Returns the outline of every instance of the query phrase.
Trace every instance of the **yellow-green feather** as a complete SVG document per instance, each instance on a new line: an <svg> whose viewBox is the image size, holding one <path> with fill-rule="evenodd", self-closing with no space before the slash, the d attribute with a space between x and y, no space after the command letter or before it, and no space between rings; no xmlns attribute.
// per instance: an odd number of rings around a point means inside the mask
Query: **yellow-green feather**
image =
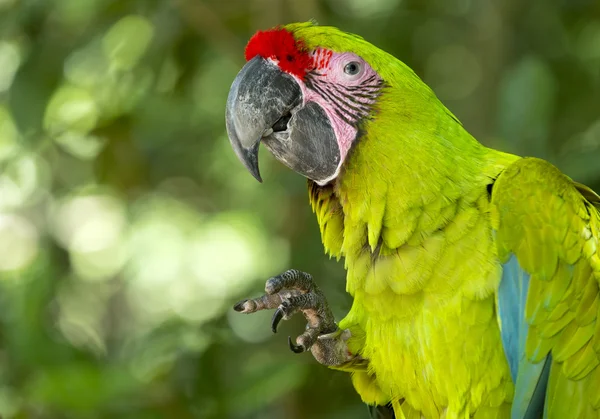
<svg viewBox="0 0 600 419"><path fill-rule="evenodd" d="M508 168L498 179L494 187L493 204L500 260L507 260L511 253L517 257L521 266L531 275L525 317L530 325L526 343L526 357L532 362L539 362L551 353L552 361L545 414L547 418L577 418L600 417L595 400L600 385L599 376L600 353L593 344L600 341L600 326L598 306L600 273L594 262L599 259L598 244L600 237L600 214L591 202L598 196L584 186L574 183L547 162L537 159L522 159Z"/></svg>
<svg viewBox="0 0 600 419"><path fill-rule="evenodd" d="M595 194L583 186L574 184L549 165L487 149L471 137L424 83L405 64L356 36L332 28L303 24L286 25L309 49L321 47L341 52L350 50L365 59L386 82L372 116L360 128L364 134L353 147L336 182L323 188L309 182L310 199L319 223L326 251L336 258L344 257L347 274L347 291L355 298L351 309L339 327L351 329L350 349L368 360L358 368L349 365L355 387L365 402L380 404L391 402L398 417L455 418L508 418L515 391L503 347L495 303L504 263L512 253L532 276L525 316L531 324L526 344L527 357L541 361L550 350L555 351L549 389L552 416L557 418L566 411L593 411L600 408L600 392L592 393L589 383L600 383L600 368L596 368L600 346L597 281L600 276L600 259L598 255L599 217L591 203ZM587 403L557 403L561 392L586 396ZM490 202L488 187L500 176L493 187L494 203Z"/></svg>
<svg viewBox="0 0 600 419"><path fill-rule="evenodd" d="M353 382L367 403L395 402L409 416L418 412L435 419L447 409L459 414L480 412L480 417L494 417L505 411L513 390L494 314L494 291L500 279L500 265L495 259L489 216L489 202L486 187L504 166L516 158L500 153L491 153L474 140L436 98L404 64L356 37L325 28L302 25L293 29L309 48L319 46L339 51L350 50L367 60L382 76L387 86L379 101L374 118L362 127L365 134L351 152L339 181L322 189L310 183L310 195L327 251L335 257L343 256L348 271L347 289L354 297L353 309L340 324L362 338L349 341L351 348L369 360L368 371L354 372ZM496 373L490 374L490 365Z"/></svg>

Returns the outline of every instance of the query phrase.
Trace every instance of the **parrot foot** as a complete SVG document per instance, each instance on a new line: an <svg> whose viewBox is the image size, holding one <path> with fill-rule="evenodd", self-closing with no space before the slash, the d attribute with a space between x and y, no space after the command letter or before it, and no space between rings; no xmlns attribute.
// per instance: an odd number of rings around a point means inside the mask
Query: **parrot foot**
<svg viewBox="0 0 600 419"><path fill-rule="evenodd" d="M276 334L279 323L283 320L287 320L300 311L307 320L306 330L296 338L295 343L288 336L288 343L291 350L296 353L300 353L310 350L317 361L328 366L334 366L343 364L354 358L348 350L346 342L350 336L350 331L339 329L326 299L319 287L315 283L311 275L295 269L291 269L266 281L265 290L266 294L258 298L243 300L234 305L234 310L247 314L266 309L276 309L271 322L272 331Z"/></svg>

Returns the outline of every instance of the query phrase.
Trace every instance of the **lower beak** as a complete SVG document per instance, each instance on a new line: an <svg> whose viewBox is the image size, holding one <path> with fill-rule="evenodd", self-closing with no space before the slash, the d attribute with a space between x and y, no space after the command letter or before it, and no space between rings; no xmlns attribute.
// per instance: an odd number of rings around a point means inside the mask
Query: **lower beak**
<svg viewBox="0 0 600 419"><path fill-rule="evenodd" d="M325 183L335 177L340 161L340 154L334 130L323 108L314 102L303 103L302 91L297 81L290 75L280 70L276 64L257 56L248 62L239 73L233 83L228 97L226 109L226 123L228 135L233 148L238 157L255 178L261 182L258 164L258 151L261 140L277 159L293 170L321 184Z"/></svg>

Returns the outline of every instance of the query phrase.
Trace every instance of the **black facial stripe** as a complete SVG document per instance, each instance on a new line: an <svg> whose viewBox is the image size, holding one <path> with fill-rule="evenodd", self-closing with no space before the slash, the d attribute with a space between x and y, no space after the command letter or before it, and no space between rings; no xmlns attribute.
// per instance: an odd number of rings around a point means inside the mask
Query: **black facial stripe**
<svg viewBox="0 0 600 419"><path fill-rule="evenodd" d="M343 91L344 86L336 84L330 84L319 81L316 84L315 82L314 87L319 89L320 91L324 91L330 94L334 98L336 103L342 105L348 104L349 101L357 107L348 106L352 109L358 112L368 112L369 108L366 103L362 102L358 99L359 96L355 94L353 95Z"/></svg>
<svg viewBox="0 0 600 419"><path fill-rule="evenodd" d="M352 120L347 118L346 116L341 113L338 107L335 107L334 110L338 117L348 124L348 125L355 126L355 121Z"/></svg>
<svg viewBox="0 0 600 419"><path fill-rule="evenodd" d="M332 85L333 89L335 90L337 94L343 97L343 98L357 106L357 111L362 112L368 112L369 110L368 104L360 101L357 99L358 95L351 95L342 91L341 92L340 86L336 85Z"/></svg>
<svg viewBox="0 0 600 419"><path fill-rule="evenodd" d="M375 79L375 75L373 75L368 78L362 81L361 84L362 86L369 85L371 81L373 81Z"/></svg>
<svg viewBox="0 0 600 419"><path fill-rule="evenodd" d="M378 79L375 83L368 85L361 83L361 85L355 86L343 86L345 89L352 92L361 90L372 91L376 91L380 89L383 85L383 81Z"/></svg>
<svg viewBox="0 0 600 419"><path fill-rule="evenodd" d="M345 89L349 92L356 92L360 91L369 92L374 92L378 91L381 87L381 85L377 85L376 84L372 85L368 85L362 86L363 85L357 86L344 86Z"/></svg>
<svg viewBox="0 0 600 419"><path fill-rule="evenodd" d="M322 98L327 99L333 104L336 111L339 115L339 111L345 112L350 119L354 119L355 115L352 114L352 112L344 108L342 100L336 97L329 92L315 84L313 86L314 91L319 94Z"/></svg>
<svg viewBox="0 0 600 419"><path fill-rule="evenodd" d="M335 95L333 91L339 94L339 92L336 87L336 85L331 85L332 89L328 90L330 94L340 101L341 105L349 108L359 113L360 114L364 113L368 113L368 108L362 103L351 97L349 101L345 101L341 98L339 96Z"/></svg>
<svg viewBox="0 0 600 419"><path fill-rule="evenodd" d="M315 81L317 82L308 87L312 87L314 91L324 98L328 99L333 102L335 106L341 106L342 99L339 98L334 96L332 97L327 91L327 84L323 83L323 84L318 81Z"/></svg>
<svg viewBox="0 0 600 419"><path fill-rule="evenodd" d="M367 118L371 112L373 103L379 95L384 83L374 75L370 76L358 85L352 86L331 83L324 79L325 75L315 72L309 73L305 80L306 86L327 102L332 105L333 110L338 117L349 125L356 127L361 119Z"/></svg>

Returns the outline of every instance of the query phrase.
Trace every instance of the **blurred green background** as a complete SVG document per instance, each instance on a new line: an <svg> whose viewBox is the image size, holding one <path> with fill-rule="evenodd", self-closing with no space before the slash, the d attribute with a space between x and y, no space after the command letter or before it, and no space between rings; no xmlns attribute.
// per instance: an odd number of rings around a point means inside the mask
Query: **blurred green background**
<svg viewBox="0 0 600 419"><path fill-rule="evenodd" d="M154 1L132 0L0 0L0 413L3 418L366 418L366 409L350 387L348 375L323 368L308 355L294 355L287 349L286 336L302 332L302 319L288 321L274 337L269 330L270 312L247 316L232 313L231 305L239 299L260 293L267 278L292 266L313 273L340 319L349 307L342 265L323 255L316 222L308 205L305 181L263 152L261 166L265 183L260 185L242 167L229 146L224 127L224 107L229 86L243 63L243 46L254 31L285 22L313 19L363 36L411 65L481 142L503 150L546 158L576 179L600 190L600 3L596 0L320 0Z"/></svg>

